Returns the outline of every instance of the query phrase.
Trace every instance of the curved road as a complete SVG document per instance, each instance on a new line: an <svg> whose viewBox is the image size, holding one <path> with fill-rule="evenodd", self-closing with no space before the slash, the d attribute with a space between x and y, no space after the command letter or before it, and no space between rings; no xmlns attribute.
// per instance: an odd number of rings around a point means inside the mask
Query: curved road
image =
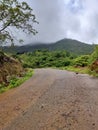
<svg viewBox="0 0 98 130"><path fill-rule="evenodd" d="M0 130L98 130L98 79L88 76L89 75L75 74L74 72L70 72L62 70L50 69L36 69L35 72L34 76L19 87L11 90L0 95Z"/></svg>

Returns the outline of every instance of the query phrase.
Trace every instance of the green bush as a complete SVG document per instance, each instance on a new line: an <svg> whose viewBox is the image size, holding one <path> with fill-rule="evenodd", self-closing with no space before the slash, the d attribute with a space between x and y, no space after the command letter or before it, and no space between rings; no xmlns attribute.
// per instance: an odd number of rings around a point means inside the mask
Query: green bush
<svg viewBox="0 0 98 130"><path fill-rule="evenodd" d="M80 56L76 58L73 62L73 65L83 67L87 66L89 63L89 55L82 55L84 56Z"/></svg>
<svg viewBox="0 0 98 130"><path fill-rule="evenodd" d="M28 68L26 67L32 68L36 68L51 67L59 67L71 65L69 64L71 63L73 58L72 58L71 54L65 51L51 51L53 52L48 51L44 50L46 51L41 51L40 50L30 53L19 55L19 57L21 60L23 64L23 67Z"/></svg>

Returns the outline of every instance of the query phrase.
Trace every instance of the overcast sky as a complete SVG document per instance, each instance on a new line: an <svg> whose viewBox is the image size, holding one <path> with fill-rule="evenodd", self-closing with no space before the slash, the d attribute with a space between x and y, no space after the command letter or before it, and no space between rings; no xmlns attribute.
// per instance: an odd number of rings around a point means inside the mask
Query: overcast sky
<svg viewBox="0 0 98 130"><path fill-rule="evenodd" d="M27 1L33 9L37 19L39 21L39 25L36 25L36 29L37 29L39 33L35 36L34 37L30 36L24 36L26 37L25 40L27 43L30 42L40 41L43 42L52 42L65 38L70 38L75 39L86 42L91 43L98 43L98 0L27 0ZM21 37L23 37L24 39L24 37L21 33Z"/></svg>

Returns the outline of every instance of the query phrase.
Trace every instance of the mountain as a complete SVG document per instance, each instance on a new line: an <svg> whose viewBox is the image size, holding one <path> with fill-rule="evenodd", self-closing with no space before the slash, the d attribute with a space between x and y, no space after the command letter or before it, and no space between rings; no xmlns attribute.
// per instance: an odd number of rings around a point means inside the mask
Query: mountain
<svg viewBox="0 0 98 130"><path fill-rule="evenodd" d="M76 40L70 39L63 39L61 40L60 40L54 43L48 44L43 43L31 44L26 45L22 46L8 47L3 47L4 51L11 52L21 53L30 52L37 50L48 49L50 51L61 50L59 51L64 50L65 50L72 53L79 54L89 54L93 52L94 48L94 46L89 44L84 43Z"/></svg>
<svg viewBox="0 0 98 130"><path fill-rule="evenodd" d="M70 39L63 39L59 41L58 41L54 44L52 48L58 50L58 49L62 50L66 50L73 53L80 54L88 54L92 53L94 49L94 45L87 44L76 40Z"/></svg>

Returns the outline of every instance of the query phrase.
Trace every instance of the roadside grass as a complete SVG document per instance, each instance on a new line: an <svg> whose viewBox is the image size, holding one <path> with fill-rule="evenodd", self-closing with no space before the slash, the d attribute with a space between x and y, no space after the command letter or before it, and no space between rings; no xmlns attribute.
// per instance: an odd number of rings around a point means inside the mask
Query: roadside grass
<svg viewBox="0 0 98 130"><path fill-rule="evenodd" d="M89 68L87 67L76 67L72 66L69 66L65 67L61 68L61 69L70 71L77 72L83 74L89 74Z"/></svg>
<svg viewBox="0 0 98 130"><path fill-rule="evenodd" d="M62 67L61 69L75 72L83 74L87 74L95 77L98 77L98 73L94 72L96 71L91 71L89 67L76 67L72 66L68 66L66 67Z"/></svg>
<svg viewBox="0 0 98 130"><path fill-rule="evenodd" d="M0 93L2 93L9 90L10 89L14 88L19 86L31 77L32 77L32 76L34 73L35 72L31 69L27 69L27 70L23 76L21 77L15 77L15 76L11 78L11 79L8 86L7 86L4 84L0 84Z"/></svg>
<svg viewBox="0 0 98 130"><path fill-rule="evenodd" d="M98 78L98 73L95 72L97 71L93 71L89 70L88 74Z"/></svg>

